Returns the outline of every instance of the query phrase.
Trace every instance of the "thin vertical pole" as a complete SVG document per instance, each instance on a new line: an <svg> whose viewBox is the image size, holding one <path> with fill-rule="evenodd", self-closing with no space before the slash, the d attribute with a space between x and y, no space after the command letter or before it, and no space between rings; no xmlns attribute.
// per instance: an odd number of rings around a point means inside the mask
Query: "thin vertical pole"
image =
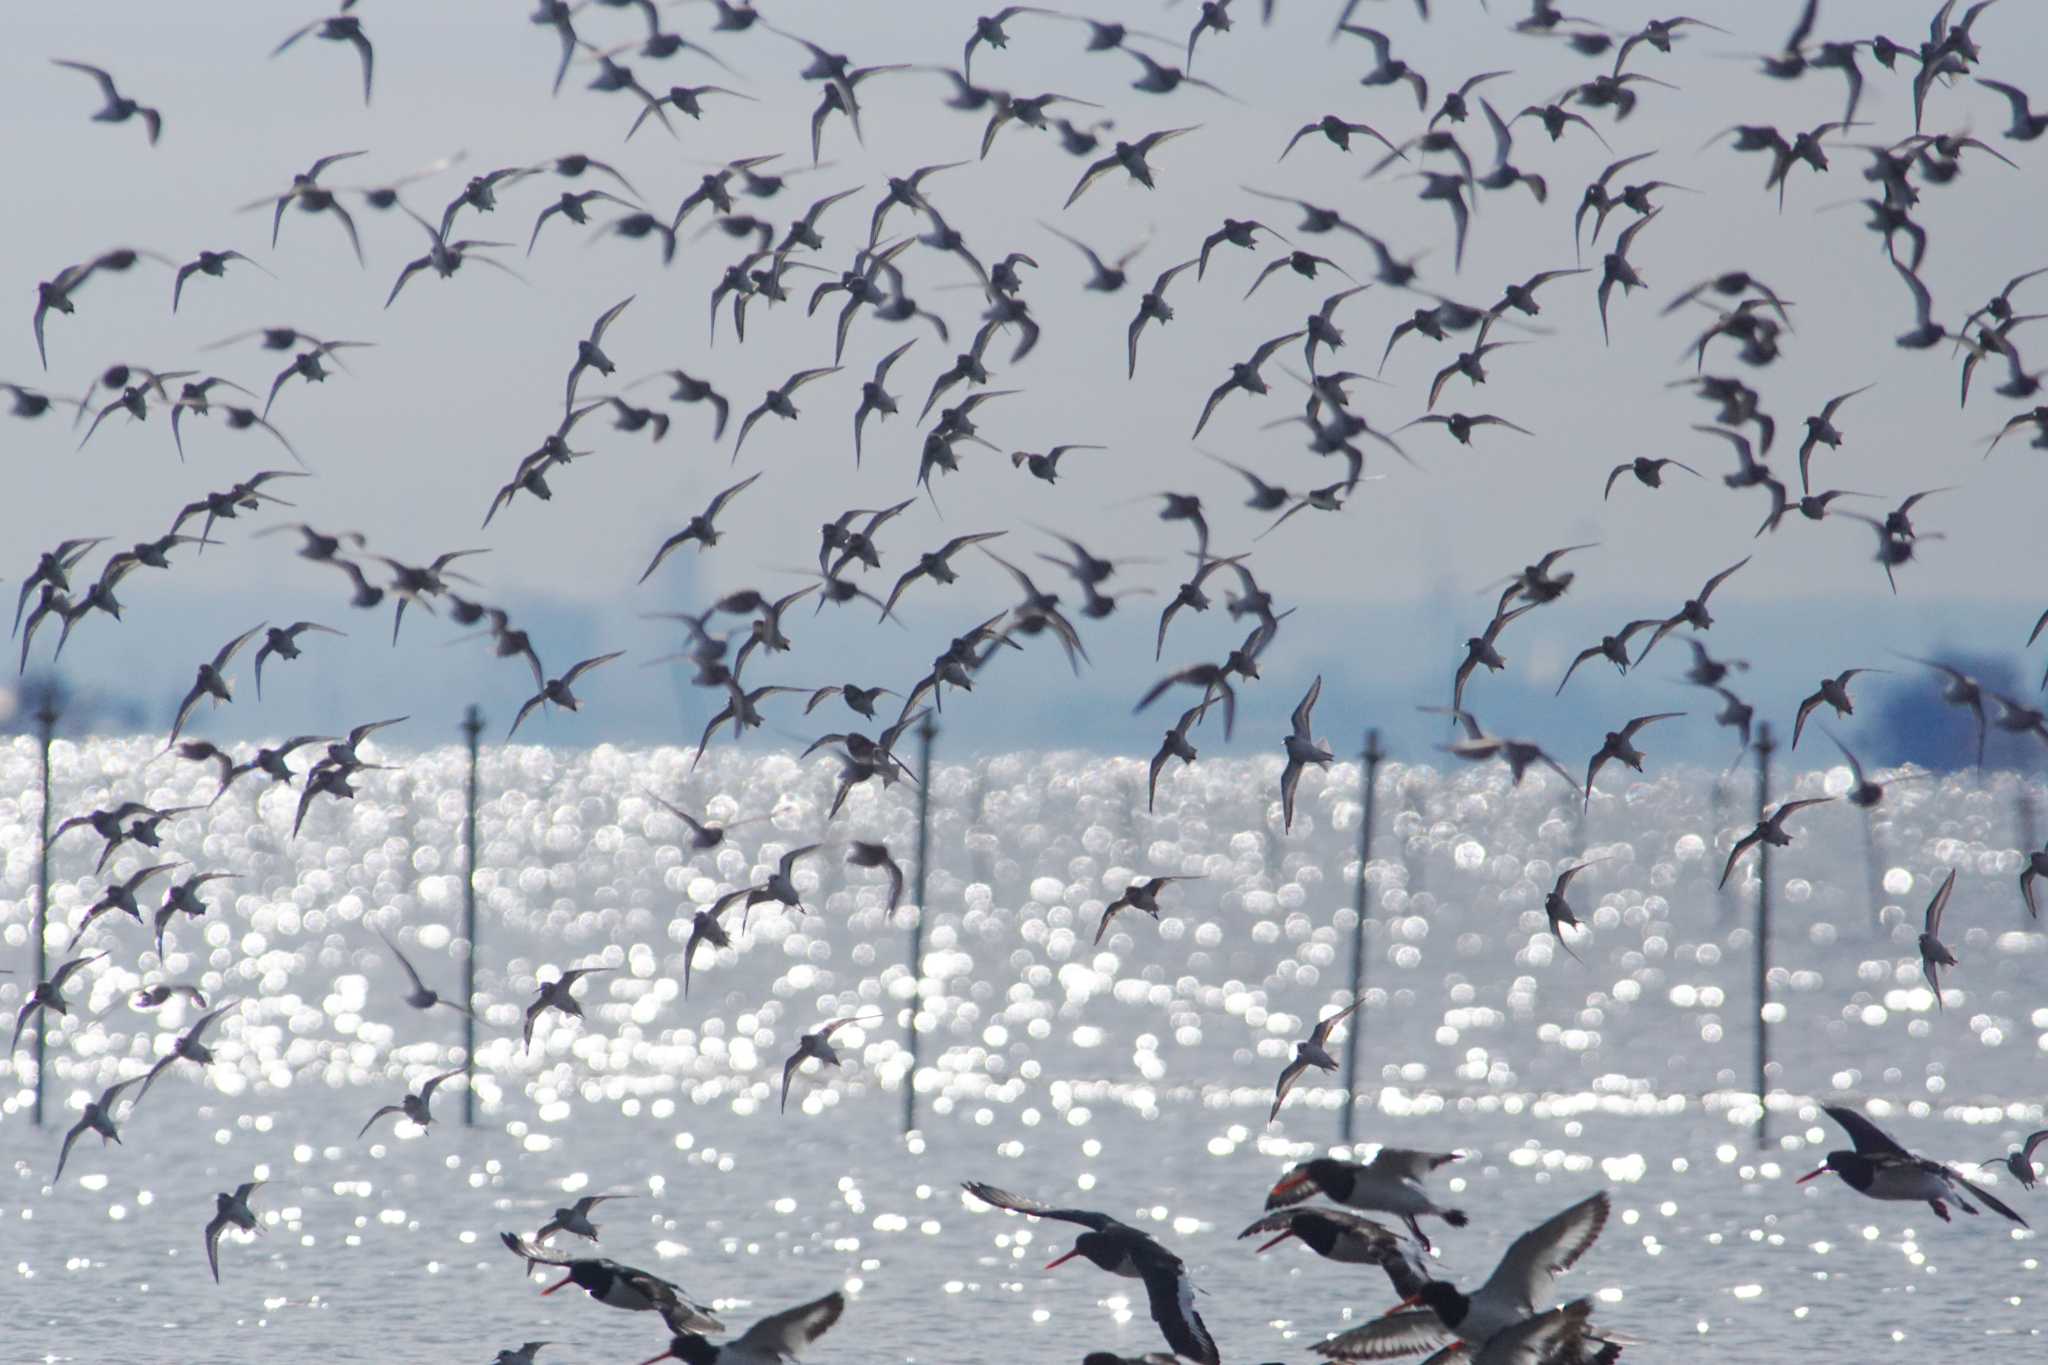
<svg viewBox="0 0 2048 1365"><path fill-rule="evenodd" d="M51 787L51 745L58 716L53 699L46 697L35 715L40 751L40 795L37 894L34 928L34 990L48 979L47 944ZM38 1010L34 1048L35 1083L32 1119L38 1128L44 1123L46 1034L50 1012Z"/></svg>
<svg viewBox="0 0 2048 1365"><path fill-rule="evenodd" d="M476 1047L476 969L478 925L475 876L476 870L479 793L479 743L483 722L480 710L474 703L467 708L462 725L468 752L468 768L464 841L465 857L464 934L465 943L463 1036L464 1040L464 1125L475 1126L474 1068Z"/></svg>
<svg viewBox="0 0 2048 1365"><path fill-rule="evenodd" d="M904 1086L903 1132L907 1136L916 1128L916 1102L915 1079L919 1065L918 1017L922 1009L921 980L922 945L928 883L930 803L932 753L937 727L928 712L919 727L920 759L915 888L916 911L910 930L909 965L913 989L910 1013L907 1022L907 1045L909 1064Z"/></svg>
<svg viewBox="0 0 2048 1365"><path fill-rule="evenodd" d="M1352 946L1350 987L1353 1001L1361 1000L1364 987L1366 926L1370 910L1367 874L1375 822L1376 775L1384 756L1377 728L1368 730L1365 736L1361 825L1359 841L1359 865L1355 891L1355 922ZM1340 1124L1341 1139L1346 1145L1352 1143L1357 1099L1356 1076L1358 1044L1365 1020L1362 1011L1355 1011L1346 1032L1344 1073L1346 1097Z"/></svg>
<svg viewBox="0 0 2048 1365"><path fill-rule="evenodd" d="M2016 818L2019 848L2023 858L2042 847L2038 840L2035 803L2031 786L2023 770L2018 775L2018 789L2016 795ZM2024 921L2032 918L2023 899L2018 904L2018 912Z"/></svg>
<svg viewBox="0 0 2048 1365"><path fill-rule="evenodd" d="M1757 1142L1760 1149L1768 1147L1767 1075L1770 1055L1767 1011L1771 945L1772 844L1766 840L1759 843L1759 889L1757 912L1754 992L1756 1024L1755 1039L1755 1084L1759 1107ZM1769 723L1762 724L1757 742L1758 820L1761 825L1770 801L1771 779L1771 758L1776 746Z"/></svg>
<svg viewBox="0 0 2048 1365"><path fill-rule="evenodd" d="M1883 917L1885 895L1874 811L1866 810L1863 814L1863 835L1867 890L1873 906L1872 933L1881 936L1885 933Z"/></svg>

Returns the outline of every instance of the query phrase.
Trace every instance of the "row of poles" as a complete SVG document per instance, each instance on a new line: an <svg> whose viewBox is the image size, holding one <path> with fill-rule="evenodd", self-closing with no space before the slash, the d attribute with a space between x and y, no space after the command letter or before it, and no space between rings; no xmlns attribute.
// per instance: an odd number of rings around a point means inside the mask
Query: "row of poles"
<svg viewBox="0 0 2048 1365"><path fill-rule="evenodd" d="M480 789L480 737L485 724L479 707L470 705L461 722L468 762L464 835L463 984L464 1124L473 1127L477 1119L475 1086L478 921L476 883ZM916 1130L922 987L923 932L929 882L932 756L938 729L928 714L918 729L920 748L917 811L915 910L909 929L910 1007L906 1023L907 1070L904 1077L902 1129L906 1137ZM1760 1148L1769 1143L1768 1079L1771 1065L1769 978L1771 968L1772 844L1760 845L1754 988L1754 1089L1759 1107L1755 1135ZM1362 999L1367 983L1366 936L1372 916L1369 875L1377 816L1376 795L1378 772L1386 756L1377 729L1367 730L1362 755L1362 799L1349 986L1353 1000ZM47 942L51 789L50 750L59 716L55 703L46 699L34 714L40 749L40 802L37 889L33 938L36 983L48 980ZM1361 1009L1347 1027L1343 1071L1346 1101L1340 1113L1340 1139L1350 1145L1359 1103L1358 1054L1366 1017ZM1757 770L1757 816L1760 823L1770 802L1772 758L1776 747L1769 723L1761 725L1755 747ZM35 1020L33 1117L38 1127L44 1123L47 1012ZM2019 799L2031 847L2032 808L2024 788Z"/></svg>

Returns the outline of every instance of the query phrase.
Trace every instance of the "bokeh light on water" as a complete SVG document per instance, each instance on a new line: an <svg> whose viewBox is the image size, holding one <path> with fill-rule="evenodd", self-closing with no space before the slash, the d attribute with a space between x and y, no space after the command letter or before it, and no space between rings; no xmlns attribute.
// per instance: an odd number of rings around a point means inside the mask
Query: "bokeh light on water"
<svg viewBox="0 0 2048 1365"><path fill-rule="evenodd" d="M1259 1258L1234 1240L1278 1169L1333 1140L1342 1093L1316 1075L1267 1128L1272 1081L1313 1019L1346 1001L1359 816L1356 764L1305 776L1294 833L1279 832L1276 759L1209 762L1167 774L1148 817L1142 763L1053 753L938 766L922 983L906 969L907 915L889 916L884 875L843 865L848 839L884 839L908 867L916 833L913 785L857 790L830 827L831 762L683 750L486 750L479 854L480 1128L462 1132L459 1084L436 1094L434 1129L361 1120L459 1057L459 1018L410 1010L381 930L446 994L460 985L462 754L384 750L353 805L317 805L293 841L294 795L241 784L218 804L168 823L160 856L236 875L208 885L209 916L172 926L160 961L145 930L113 915L87 937L110 955L81 974L53 1034L50 1126L35 1132L18 1077L0 1104L14 1275L36 1295L2 1334L54 1359L125 1359L174 1328L182 1359L470 1357L533 1338L574 1342L565 1359L641 1359L661 1345L645 1322L524 1285L495 1233L533 1227L577 1193L633 1192L599 1209L603 1253L658 1269L741 1319L846 1283L859 1297L820 1359L1073 1359L1089 1348L1153 1349L1142 1297L1087 1269L1042 1273L1065 1233L969 1205L957 1182L970 1177L1110 1211L1155 1231L1190 1260L1226 1359L1308 1359L1308 1342L1390 1305L1385 1285L1284 1247ZM2043 1121L2048 941L2022 907L2011 779L1949 778L1897 786L1873 819L1841 802L1806 814L1778 860L1773 995L1777 1146L1759 1156L1750 1139L1754 862L1714 889L1753 796L1735 783L1717 820L1710 773L1678 770L1607 788L1585 812L1555 780L1385 765L1370 882L1361 1136L1465 1152L1445 1183L1474 1226L1439 1238L1444 1275L1479 1277L1515 1231L1599 1185L1615 1190L1618 1218L1568 1287L1656 1356L1693 1341L1741 1359L1782 1351L1839 1362L1974 1345L2038 1350L2040 1262L2033 1240L1998 1223L1864 1201L1834 1181L1791 1184L1841 1139L1814 1102L1850 1096L1910 1145L1961 1162L1987 1160ZM181 1000L141 1014L130 994L166 979L242 1004L217 1028L208 1083L181 1063L123 1126L125 1146L79 1142L60 1189L47 1188L61 1135L100 1087L144 1069L199 1012ZM19 741L1 750L0 875L1 1007L12 1015L26 986L35 863L34 749ZM204 803L211 782L134 740L56 745L60 813L137 795L159 806ZM689 914L824 833L826 848L797 867L808 916L765 905L680 988ZM96 837L69 834L53 859L52 961L98 890ZM1962 869L1946 937L1959 958L1939 1009L1916 965L1920 910L1949 865ZM216 1191L257 1177L265 1235L228 1234L216 1289L199 1239ZM837 1015L880 1016L836 1035L843 1072L799 1076L779 1116L780 1066L801 1033ZM585 1022L545 1016L525 1050L518 1029L537 982L573 965L613 966L581 987ZM903 1020L922 984L921 1138L902 1142ZM1163 893L1161 921L1125 911L1093 942L1105 907L1134 875L1198 876ZM1548 932L1542 899L1563 866L1588 859L1570 894L1585 927L1566 956ZM735 825L725 846L699 854L649 792ZM1787 796L1833 792L1842 773L1789 774ZM120 850L106 872L125 877L149 850Z"/></svg>

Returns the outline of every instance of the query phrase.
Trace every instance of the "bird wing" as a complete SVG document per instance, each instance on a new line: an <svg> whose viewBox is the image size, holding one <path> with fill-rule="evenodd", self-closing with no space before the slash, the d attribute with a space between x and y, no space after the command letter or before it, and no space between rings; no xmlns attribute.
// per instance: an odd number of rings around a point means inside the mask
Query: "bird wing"
<svg viewBox="0 0 2048 1365"><path fill-rule="evenodd" d="M845 1295L837 1290L813 1301L766 1317L753 1324L733 1343L736 1354L749 1350L761 1352L769 1359L794 1359L805 1346L816 1340L838 1321L846 1306Z"/></svg>
<svg viewBox="0 0 2048 1365"><path fill-rule="evenodd" d="M1950 872L1932 899L1926 911L1925 926L1925 935L1939 939L1941 921L1955 884L1957 869L1951 868Z"/></svg>
<svg viewBox="0 0 2048 1365"><path fill-rule="evenodd" d="M1062 208L1070 208L1077 199L1098 180L1119 164L1118 160L1113 154L1102 158L1090 164L1083 173L1065 202Z"/></svg>
<svg viewBox="0 0 2048 1365"><path fill-rule="evenodd" d="M1459 1159L1458 1154L1386 1147L1382 1147L1367 1165L1376 1171L1385 1172L1395 1179L1419 1181L1440 1167Z"/></svg>
<svg viewBox="0 0 2048 1365"><path fill-rule="evenodd" d="M1623 728L1621 732L1624 739L1632 739L1639 730L1651 724L1666 719L1681 718L1687 713L1656 713L1631 719Z"/></svg>
<svg viewBox="0 0 2048 1365"><path fill-rule="evenodd" d="M982 1182L966 1180L962 1186L965 1191L983 1202L1010 1212L1074 1223L1098 1231L1104 1231L1119 1226L1118 1220L1104 1214L1085 1210L1056 1208L1026 1196L1019 1195Z"/></svg>
<svg viewBox="0 0 2048 1365"><path fill-rule="evenodd" d="M561 679L564 686L570 686L585 673L622 656L626 651L621 650L608 653L578 662Z"/></svg>
<svg viewBox="0 0 2048 1365"><path fill-rule="evenodd" d="M1611 1200L1603 1190L1571 1206L1516 1238L1480 1292L1481 1296L1512 1296L1511 1301L1530 1305L1548 1300L1554 1278L1571 1268L1596 1242L1611 1212Z"/></svg>
<svg viewBox="0 0 2048 1365"><path fill-rule="evenodd" d="M1910 1153L1859 1112L1842 1106L1823 1106L1823 1111L1847 1132L1857 1152L1867 1156L1887 1155L1909 1157Z"/></svg>
<svg viewBox="0 0 2048 1365"><path fill-rule="evenodd" d="M1311 741L1310 727L1312 711L1320 695L1323 681L1322 676L1318 673L1307 692L1292 713L1291 724L1295 736L1305 741Z"/></svg>
<svg viewBox="0 0 2048 1365"><path fill-rule="evenodd" d="M430 1104L433 1093L443 1082L463 1074L462 1069L458 1068L433 1075L423 1084L418 1092L423 1104Z"/></svg>
<svg viewBox="0 0 2048 1365"><path fill-rule="evenodd" d="M426 988L422 979L416 970L391 938L379 929L379 933L411 982L414 993L426 993Z"/></svg>
<svg viewBox="0 0 2048 1365"><path fill-rule="evenodd" d="M810 1054L801 1046L786 1059L783 1070L780 1110L786 1114L787 1100L792 1080L797 1069Z"/></svg>
<svg viewBox="0 0 2048 1365"><path fill-rule="evenodd" d="M1363 1002L1361 997L1339 1011L1320 1020L1314 1027L1311 1033L1311 1039L1319 1045L1326 1045L1333 1030L1358 1009Z"/></svg>
<svg viewBox="0 0 2048 1365"><path fill-rule="evenodd" d="M1194 1304L1195 1289L1178 1257L1142 1257L1139 1267L1147 1292L1151 1315L1175 1354L1204 1365L1218 1365L1220 1354Z"/></svg>
<svg viewBox="0 0 2048 1365"><path fill-rule="evenodd" d="M1390 1313L1316 1344L1316 1354L1339 1360L1380 1360L1414 1354L1435 1348L1456 1339L1431 1309L1421 1308Z"/></svg>
<svg viewBox="0 0 2048 1365"><path fill-rule="evenodd" d="M229 1223L224 1213L218 1213L207 1223L205 1231L205 1242L209 1263L215 1283L219 1283L218 1254L218 1245L221 1234Z"/></svg>
<svg viewBox="0 0 2048 1365"><path fill-rule="evenodd" d="M607 329L634 300L635 296L629 296L605 311L594 323L589 338L593 346L599 345Z"/></svg>
<svg viewBox="0 0 2048 1365"><path fill-rule="evenodd" d="M370 1127L387 1115L402 1115L404 1111L402 1105L391 1104L380 1107L364 1124L358 1135L359 1140L367 1133Z"/></svg>
<svg viewBox="0 0 2048 1365"><path fill-rule="evenodd" d="M507 740L509 741L523 722L534 710L545 702L547 694L543 691L531 697L524 702L515 716L515 720L508 731Z"/></svg>
<svg viewBox="0 0 2048 1365"><path fill-rule="evenodd" d="M2022 1227L2030 1226L2023 1217L1978 1185L1952 1170L1944 1168L1944 1174L1952 1183L1961 1185L1976 1199L1995 1212Z"/></svg>

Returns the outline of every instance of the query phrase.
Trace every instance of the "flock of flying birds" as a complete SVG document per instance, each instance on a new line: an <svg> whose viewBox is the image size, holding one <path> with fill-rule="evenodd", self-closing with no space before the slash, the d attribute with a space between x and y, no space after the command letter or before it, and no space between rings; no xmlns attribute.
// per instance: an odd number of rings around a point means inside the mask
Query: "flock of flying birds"
<svg viewBox="0 0 2048 1365"><path fill-rule="evenodd" d="M816 91L807 142L719 164L667 209L603 157L577 153L472 174L451 198L432 188L453 157L397 181L343 186L330 175L365 152L326 152L263 200L271 234L334 231L339 263L369 265L357 214L409 219L425 246L395 272L384 306L477 265L516 277L482 224L530 215L529 258L552 219L657 248L650 271L671 265L693 220L738 254L708 271L711 365L657 370L671 412L601 388L630 360L607 335L639 298L620 299L564 344L563 406L502 487L478 490L484 522L572 477L597 420L660 443L690 407L709 415L681 439L712 450L726 442L734 402L705 371L745 340L748 312L799 306L821 311L815 356L742 410L728 461L770 417L837 446L850 403L854 462L888 418L920 428L913 496L843 512L822 525L815 580L791 591L740 588L676 619L696 684L724 699L697 746L763 726L762 705L785 695L872 722L815 739L841 766L828 825L857 786L913 777L895 749L918 722L1016 650L1055 647L1079 673L1094 624L1128 610L1125 565L1054 533L1059 550L1018 550L1020 527L970 531L923 550L885 532L991 437L1042 335L1031 296L1071 285L1071 250L1107 321L1126 319L1114 357L1135 377L1144 339L1176 318L1168 296L1224 288L1252 261L1244 296L1334 274L1346 280L1284 334L1254 339L1190 416L1192 441L1221 407L1264 400L1336 477L1307 489L1222 457L1273 534L1305 512L1338 514L1387 457L1414 463L1398 432L1437 426L1458 443L1530 431L1504 415L1438 409L1547 334L1531 323L1564 292L1590 292L1610 344L1645 284L1635 255L1687 187L1629 170L1656 149L1617 156L1582 188L1555 167L1568 142L1625 143L1632 111L1669 89L1673 54L1729 30L1687 15L1612 28L1538 0L1513 29L1584 64L1569 89L1516 94L1513 71L1422 73L1400 57L1406 5L1346 0L1312 59L1359 73L1353 107L1311 119L1275 150L1279 162L1369 156L1368 178L1398 166L1446 216L1447 246L1428 271L1341 208L1248 187L1242 216L1170 229L1172 263L1146 277L1126 273L1141 247L1103 250L1050 221L971 243L945 217L951 193L1025 134L1054 139L1076 162L1065 204L1200 175L1203 122L1228 109L1231 47L1272 16L1276 0L1200 0L1184 38L1029 4L972 19L958 68L866 64L795 33L776 12L718 0L663 10L647 0L542 0L529 21L560 44L541 81L625 97L625 139L737 113L744 89L655 78L672 58L770 70ZM1762 79L1797 85L1821 120L1808 129L1739 124L1714 139L1766 166L1762 189L1782 203L1796 175L1858 160L1879 273L1897 286L1903 348L1956 358L1965 404L1974 378L2015 407L1997 432L2048 450L2048 409L2022 356L2028 290L2048 266L2022 270L1969 311L1936 300L1923 269L1940 259L1914 209L1967 175L1999 173L2048 123L1998 71L1999 0L1940 5L1923 40L1837 30L1806 0L1782 44L1761 58ZM1596 1193L1521 1236L1485 1284L1466 1293L1437 1277L1419 1216L1465 1225L1423 1183L1455 1155L1385 1149L1370 1163L1312 1159L1284 1175L1248 1235L1299 1239L1324 1258L1383 1266L1403 1304L1315 1348L1338 1360L1434 1351L1488 1365L1613 1361L1626 1340L1594 1325L1588 1300L1552 1306L1552 1281L1592 1248L1610 1209ZM177 508L166 532L87 564L109 536L67 538L42 554L18 585L19 667L100 616L119 622L123 581L214 545L226 522L297 511L285 495L312 473L272 414L293 389L348 375L346 356L369 343L265 324L216 344L255 344L276 368L264 393L211 370L105 363L78 398L7 382L14 417L50 423L68 409L85 445L112 419L166 419L182 460L188 419L262 434L297 467L258 470ZM1877 516L1835 505L1862 493L1815 486L1816 467L1845 444L1846 391L1804 418L1794 471L1772 460L1778 425L1754 386L1797 347L1791 301L1768 282L1724 261L1659 307L1702 320L1688 377L1733 461L1719 479L1765 504L1758 537L1835 516L1864 522L1892 591L1925 542L1919 490ZM1162 659L1171 625L1218 605L1247 635L1220 659L1171 667L1135 703L1186 702L1151 760L1148 809L1167 763L1193 763L1202 726L1231 739L1240 695L1292 613L1255 577L1252 549L1212 549L1211 502L1169 490L1154 507L1191 562L1149 632ZM579 689L617 650L550 672L534 639L478 592L470 547L412 559L372 550L366 535L271 519L252 538L285 535L363 613L390 605L393 645L410 606L481 631L533 681L506 739L536 711L581 709ZM198 663L164 750L218 771L217 802L244 780L298 789L292 834L321 802L348 800L387 719L239 753L183 733L197 707L235 702L232 672L246 654L259 700L265 663L315 668L343 629L303 620L253 625ZM792 651L792 607L872 609L887 624L990 561L1015 583L1015 604L960 631L920 676L882 685L761 683L745 671ZM672 1337L663 1358L745 1365L791 1358L839 1319L846 1298L830 1293L714 1345L723 1323L676 1284L615 1261L554 1252L558 1234L596 1239L594 1194L505 1245L612 1308L656 1312ZM1585 802L1609 763L1643 771L1642 732L1684 713L1651 712L1608 732L1580 779L1537 741L1490 733L1468 700L1510 627L1568 591L1573 545L1517 571L1447 682L1456 758L1552 769ZM73 365L62 321L81 310L155 307L129 278L152 264L172 271L170 309L232 271L269 273L258 242L177 257L120 245L58 270L37 286L32 335L44 369ZM977 1203L1082 1227L1067 1255L1141 1282L1168 1347L1188 1361L1219 1361L1180 1258L1118 1219L968 1184ZM839 188L777 220L789 178L840 139L867 140L862 113L887 90L924 113L962 115L962 157ZM66 986L113 950L78 951L115 911L146 925L144 889L166 879L153 924L158 955L178 916L206 916L202 887L231 875L163 858L120 875L71 927L67 959L22 999L13 1040L67 1012ZM1739 664L1709 655L1710 600L1747 557L1716 573L1670 615L1632 621L1577 653L1557 691L1586 663L1630 673L1675 635L1747 750L1755 710L1730 687ZM1952 1166L1910 1154L1852 1109L1828 1108L1853 1141L1823 1165L1864 1195L2021 1217ZM184 997L204 1012L146 1072L107 1086L65 1134L55 1174L87 1133L109 1141L166 1070L211 1065L205 1034L235 1008L168 981L138 993L140 1009ZM1482 297L1462 270L1468 236L1501 214L1569 216L1574 258ZM1011 43L1067 45L1076 90L1122 80L1156 116L1131 135L1078 95L1001 88ZM827 848L823 836L693 914L684 978L702 946L730 947L726 916L767 902L803 911L797 866ZM1448 355L1405 427L1374 427L1357 401L1398 350L1421 341ZM124 849L158 851L168 821L204 810L124 799L60 823L101 837L96 872ZM787 466L740 476L651 551L643 584L680 552L714 552L731 504L797 482ZM1938 659L1922 659L1983 734L1991 726L2048 740L2048 715ZM284 36L271 55L314 66L307 37L353 49L366 105L374 96L374 27L346 3ZM1347 301L1370 289L1408 300L1373 373L1333 367L1351 350L1337 317ZM140 122L152 147L178 148L177 117L135 99L120 72L68 58L55 64L98 85L100 123ZM1279 826L1291 830L1302 775L1335 759L1313 728L1318 676L1284 734ZM1601 497L1651 497L1694 464L1642 455L1608 472ZM1270 1119L1307 1070L1337 1070L1326 1045L1358 1001L1322 1018L1278 1079ZM252 1181L220 1195L204 1239L215 1280L226 1230L261 1231ZM1730 847L1722 883L1754 846L1792 844L1791 817L1835 798L1786 800ZM1929 904L1919 947L1930 989L1956 960L1941 937L1954 871ZM1820 681L1794 717L1794 748L1817 713L1851 714L1854 666ZM545 1012L577 1017L584 966L542 984L525 1013L525 1043ZM1878 135L1861 104L1869 80L1909 91L1912 126ZM1106 907L1095 941L1125 909L1157 918L1174 876L1140 877ZM781 1105L804 1064L839 1065L830 1040L851 1016L806 1032L783 1068ZM886 875L892 912L903 902L904 870L883 842L848 841L847 863ZM1009 454L1020 476L1056 484L1081 442ZM427 1125L445 1070L370 1116ZM1580 923L1566 896L1583 862L1562 868L1544 906L1560 945ZM1273 404L1269 368L1298 353L1301 407ZM1981 91L2010 110L2010 125L1988 139L1967 131ZM433 992L390 940L416 1009L464 1007ZM1994 1164L2029 1188L2041 1132ZM702 854L728 831L665 801ZM1886 797L1853 757L1851 804L1869 810ZM2027 857L2019 887L2031 914L2048 850ZM968 285L972 308L927 306L954 281ZM1028 556L1073 583L1053 592ZM531 1363L538 1341L497 1359Z"/></svg>

